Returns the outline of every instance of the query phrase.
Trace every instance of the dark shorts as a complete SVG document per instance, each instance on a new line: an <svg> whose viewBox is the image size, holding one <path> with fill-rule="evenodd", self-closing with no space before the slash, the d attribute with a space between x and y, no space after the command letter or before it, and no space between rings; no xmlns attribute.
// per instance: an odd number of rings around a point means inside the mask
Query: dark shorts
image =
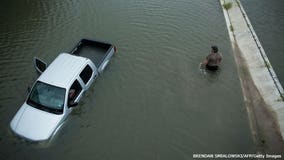
<svg viewBox="0 0 284 160"><path fill-rule="evenodd" d="M218 66L214 66L206 65L206 69L211 70L209 71L214 71L218 70L219 67Z"/></svg>

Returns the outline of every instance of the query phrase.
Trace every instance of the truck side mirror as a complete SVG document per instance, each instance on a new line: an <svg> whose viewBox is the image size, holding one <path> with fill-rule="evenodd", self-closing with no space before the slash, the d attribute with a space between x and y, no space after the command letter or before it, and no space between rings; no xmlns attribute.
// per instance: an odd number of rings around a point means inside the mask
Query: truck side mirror
<svg viewBox="0 0 284 160"><path fill-rule="evenodd" d="M75 107L79 104L76 102L71 102L67 105L71 108L71 107Z"/></svg>
<svg viewBox="0 0 284 160"><path fill-rule="evenodd" d="M30 93L31 92L31 88L29 87L27 87L27 93Z"/></svg>
<svg viewBox="0 0 284 160"><path fill-rule="evenodd" d="M36 57L34 57L34 66L37 72L40 74L46 70L47 66L47 64L43 61L40 59Z"/></svg>

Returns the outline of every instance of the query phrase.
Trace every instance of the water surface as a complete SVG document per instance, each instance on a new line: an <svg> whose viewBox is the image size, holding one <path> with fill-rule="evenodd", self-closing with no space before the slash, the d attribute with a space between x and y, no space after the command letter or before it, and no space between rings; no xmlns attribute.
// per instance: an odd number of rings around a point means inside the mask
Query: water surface
<svg viewBox="0 0 284 160"><path fill-rule="evenodd" d="M239 81L222 11L218 1L206 0L182 0L178 1L164 0L143 0L77 1L73 0L64 2L52 0L47 1L19 0L11 2L2 1L0 7L0 52L1 56L0 65L0 85L2 92L0 96L0 159L109 159L191 159L193 153L245 153L254 151L253 145L246 112L242 97ZM115 45L119 50L105 71L90 89L56 136L50 145L29 143L13 135L9 128L10 121L25 100L27 87L32 85L37 76L32 64L32 57L37 56L45 60L49 63L61 52L69 52L81 38L92 38L107 41ZM210 46L217 44L224 56L224 61L221 71L216 74L201 74L198 68L199 62L210 52Z"/></svg>

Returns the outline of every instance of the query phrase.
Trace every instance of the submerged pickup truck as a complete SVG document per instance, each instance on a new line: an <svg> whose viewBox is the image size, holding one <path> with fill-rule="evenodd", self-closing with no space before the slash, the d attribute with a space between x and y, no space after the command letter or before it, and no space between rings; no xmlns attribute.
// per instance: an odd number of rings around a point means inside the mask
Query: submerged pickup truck
<svg viewBox="0 0 284 160"><path fill-rule="evenodd" d="M35 57L34 60L35 69L40 73L40 75L33 85L32 89L30 90L26 100L11 121L10 126L13 132L20 136L32 141L40 141L47 140L54 135L63 123L66 118L71 112L74 107L77 106L84 92L87 90L97 77L105 68L116 51L115 46L107 43L92 40L82 39L73 49L70 53L60 53L57 57L49 66L41 60Z"/></svg>

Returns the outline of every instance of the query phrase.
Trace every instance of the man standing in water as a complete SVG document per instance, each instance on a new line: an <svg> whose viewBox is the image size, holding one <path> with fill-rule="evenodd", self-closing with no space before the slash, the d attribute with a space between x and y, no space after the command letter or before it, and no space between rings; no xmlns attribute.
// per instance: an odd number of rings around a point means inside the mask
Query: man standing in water
<svg viewBox="0 0 284 160"><path fill-rule="evenodd" d="M222 59L222 55L219 53L218 52L218 47L216 46L212 46L211 48L211 52L201 64L201 66L206 67L206 69L211 70L209 71L214 71L218 70L219 66L221 63Z"/></svg>

